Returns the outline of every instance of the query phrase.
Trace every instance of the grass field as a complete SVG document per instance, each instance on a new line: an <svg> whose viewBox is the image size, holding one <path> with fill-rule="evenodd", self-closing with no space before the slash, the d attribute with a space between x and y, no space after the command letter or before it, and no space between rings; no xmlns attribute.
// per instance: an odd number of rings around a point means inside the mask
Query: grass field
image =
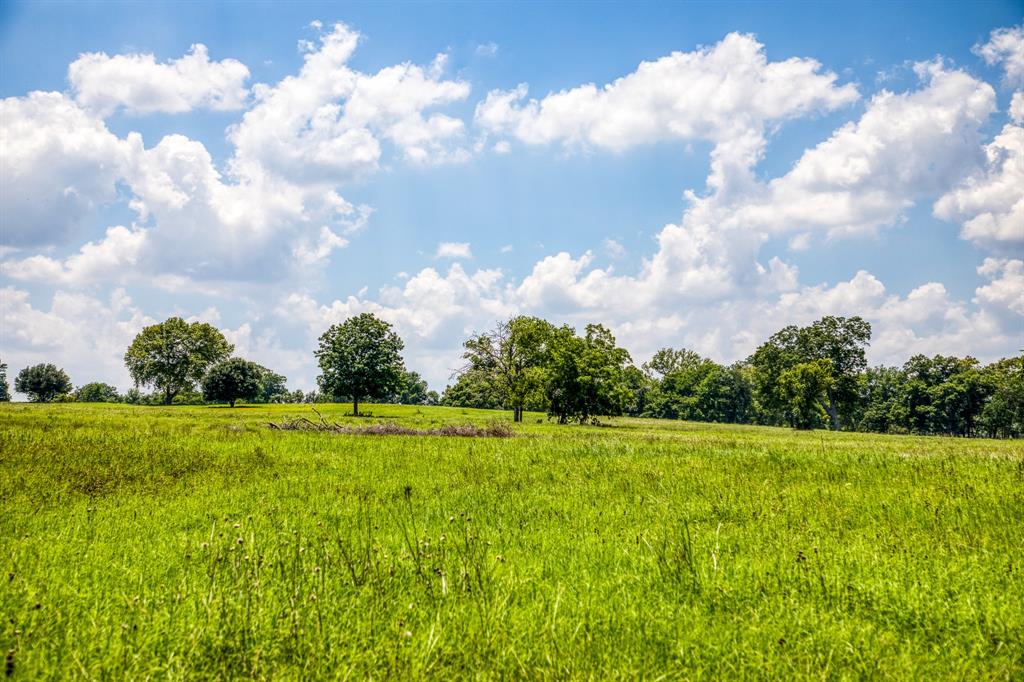
<svg viewBox="0 0 1024 682"><path fill-rule="evenodd" d="M604 427L555 426L531 414L512 438L338 435L271 431L265 423L312 414L308 407L206 408L0 405L0 637L8 674L16 679L408 677L649 678L1024 678L1024 443L883 436L619 419ZM509 418L504 412L369 405L374 418L342 418L349 406L324 406L327 417L353 423L388 421L419 428Z"/></svg>

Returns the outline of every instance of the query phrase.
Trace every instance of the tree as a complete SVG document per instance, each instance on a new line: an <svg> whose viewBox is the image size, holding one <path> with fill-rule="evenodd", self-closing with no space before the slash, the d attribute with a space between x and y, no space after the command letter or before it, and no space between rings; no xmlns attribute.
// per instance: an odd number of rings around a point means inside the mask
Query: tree
<svg viewBox="0 0 1024 682"><path fill-rule="evenodd" d="M91 382L76 389L74 394L76 402L94 403L113 402L117 402L121 399L116 387L110 385L102 382Z"/></svg>
<svg viewBox="0 0 1024 682"><path fill-rule="evenodd" d="M67 374L61 369L52 364L39 364L22 369L15 381L15 390L28 395L32 402L50 402L58 396L72 392L72 384Z"/></svg>
<svg viewBox="0 0 1024 682"><path fill-rule="evenodd" d="M601 325L587 325L585 337L577 337L568 326L556 330L551 342L551 353L547 373L546 393L549 403L549 415L557 417L559 424L574 420L581 423L594 420L599 415L612 416L622 414L632 397L625 370L631 361L628 352L616 346L612 333Z"/></svg>
<svg viewBox="0 0 1024 682"><path fill-rule="evenodd" d="M252 400L259 397L264 377L264 368L254 362L238 358L231 358L215 365L208 371L202 381L202 391L204 399L208 401L227 401L232 409L238 399Z"/></svg>
<svg viewBox="0 0 1024 682"><path fill-rule="evenodd" d="M161 323L145 327L135 338L125 354L125 363L136 385L152 385L163 394L164 404L170 405L179 392L193 390L210 366L229 357L234 348L215 327L206 323L196 322L191 324L178 317L173 317Z"/></svg>
<svg viewBox="0 0 1024 682"><path fill-rule="evenodd" d="M541 392L544 381L544 367L548 358L554 327L546 321L535 317L517 316L506 322L500 322L491 330L473 337L465 342L464 358L469 362L462 372L473 370L491 375L505 405L513 410L513 420L520 423L527 403L536 398Z"/></svg>
<svg viewBox="0 0 1024 682"><path fill-rule="evenodd" d="M11 400L10 389L7 377L7 365L0 360L0 402L8 402Z"/></svg>
<svg viewBox="0 0 1024 682"><path fill-rule="evenodd" d="M700 364L704 359L696 352L686 349L662 348L656 352L648 362L643 365L643 369L650 374L659 375L663 378L669 375Z"/></svg>
<svg viewBox="0 0 1024 682"><path fill-rule="evenodd" d="M404 371L402 377L399 387L395 392L387 397L387 402L394 404L411 405L423 405L428 404L429 397L428 384L417 372L411 371Z"/></svg>
<svg viewBox="0 0 1024 682"><path fill-rule="evenodd" d="M1019 437L1024 435L1024 354L1013 358L1005 358L986 367L985 371L989 375L992 387L992 396L983 409L980 420L983 428L988 435L994 437Z"/></svg>
<svg viewBox="0 0 1024 682"><path fill-rule="evenodd" d="M256 402L265 403L284 402L288 402L288 391L286 386L287 380L285 376L278 374L263 366L257 365L261 372L260 388L257 395L252 399Z"/></svg>
<svg viewBox="0 0 1024 682"><path fill-rule="evenodd" d="M826 404L821 397L834 390L835 374L831 361L825 358L812 361L798 364L784 371L779 377L780 389L785 397L794 421L794 426L799 429L810 429L819 426L826 415Z"/></svg>
<svg viewBox="0 0 1024 682"><path fill-rule="evenodd" d="M405 345L388 323L369 313L363 313L332 326L319 338L319 347L315 354L323 373L317 378L321 390L337 399L347 397L353 401L353 414L358 415L359 402L362 398L383 399L400 387L405 369L400 353Z"/></svg>
<svg viewBox="0 0 1024 682"><path fill-rule="evenodd" d="M456 379L455 383L445 388L439 404L452 407L461 407L485 409L498 409L504 406L502 390L497 383L497 379L491 372L471 368L459 374Z"/></svg>
<svg viewBox="0 0 1024 682"><path fill-rule="evenodd" d="M841 429L841 417L844 412L852 412L857 400L860 374L867 366L865 351L871 336L871 325L860 317L842 317L826 316L807 327L787 326L775 334L755 351L749 361L754 366L757 388L761 402L767 409L783 411L792 422L800 421L806 416L793 413L793 397L782 387L781 375L799 365L828 359L830 365L821 364L802 370L803 374L830 371L832 377L803 386L816 385L823 391L815 399L826 413L834 430Z"/></svg>

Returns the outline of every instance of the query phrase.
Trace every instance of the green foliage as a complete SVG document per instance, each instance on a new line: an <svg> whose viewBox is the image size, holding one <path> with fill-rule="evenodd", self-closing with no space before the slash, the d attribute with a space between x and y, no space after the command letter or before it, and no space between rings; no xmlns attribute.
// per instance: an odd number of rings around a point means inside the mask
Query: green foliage
<svg viewBox="0 0 1024 682"><path fill-rule="evenodd" d="M844 317L826 316L807 327L788 326L776 333L756 350L748 362L755 368L754 378L759 401L766 409L777 413L794 425L798 422L806 424L812 411L806 400L816 401L827 414L832 428L837 431L841 428L842 416L852 414L856 410L861 373L867 368L865 351L871 336L871 325L859 317ZM802 412L794 412L795 406L792 390L798 382L804 391L816 386L821 392L816 396L804 395L799 402ZM806 381L792 374L784 386L782 376L800 365L815 363L820 360L829 361L797 371ZM818 376L812 381L810 376L829 371L830 377Z"/></svg>
<svg viewBox="0 0 1024 682"><path fill-rule="evenodd" d="M402 372L400 384L395 392L385 398L384 402L392 404L417 405L436 404L436 392L428 391L428 383L416 372L406 370Z"/></svg>
<svg viewBox="0 0 1024 682"><path fill-rule="evenodd" d="M362 313L330 327L320 338L316 355L322 372L317 381L322 392L336 398L351 398L353 403L353 413L358 415L359 402L362 398L382 399L402 386L405 368L400 353L405 345L389 324L370 313Z"/></svg>
<svg viewBox="0 0 1024 682"><path fill-rule="evenodd" d="M441 405L452 407L459 407L489 409L500 409L504 408L503 392L498 384L497 378L489 371L471 368L458 375L455 382L446 388L441 398Z"/></svg>
<svg viewBox="0 0 1024 682"><path fill-rule="evenodd" d="M206 401L219 402L228 402L231 407L235 407L235 402L240 399L253 400L259 397L264 386L265 369L256 363L238 358L232 358L212 366L202 381L202 389L203 397Z"/></svg>
<svg viewBox="0 0 1024 682"><path fill-rule="evenodd" d="M15 391L28 395L32 402L50 402L63 395L71 393L73 387L67 374L61 369L52 364L47 363L27 367L21 370L15 380Z"/></svg>
<svg viewBox="0 0 1024 682"><path fill-rule="evenodd" d="M261 374L260 388L256 396L252 400L259 403L272 403L289 402L289 393L286 386L287 380L285 376L278 374L267 368L262 366L258 366L260 370Z"/></svg>
<svg viewBox="0 0 1024 682"><path fill-rule="evenodd" d="M173 317L161 323L145 327L135 338L125 353L125 363L136 385L151 385L163 394L163 402L170 405L180 392L193 390L210 366L229 357L234 348L216 328L206 323L196 322L191 324L178 317Z"/></svg>
<svg viewBox="0 0 1024 682"><path fill-rule="evenodd" d="M993 391L990 399L983 408L980 420L984 432L993 437L1024 437L1024 355L1013 358L1003 359L985 368Z"/></svg>
<svg viewBox="0 0 1024 682"><path fill-rule="evenodd" d="M782 372L779 378L779 389L784 398L796 428L801 429L809 429L822 426L828 416L825 409L823 397L835 388L836 374L831 360L824 358L797 364Z"/></svg>
<svg viewBox="0 0 1024 682"><path fill-rule="evenodd" d="M11 400L10 388L7 377L7 371L8 367L7 364L0 361L0 402L7 402Z"/></svg>
<svg viewBox="0 0 1024 682"><path fill-rule="evenodd" d="M612 416L622 414L633 397L628 384L625 370L631 361L627 351L615 345L615 340L610 331L600 325L587 325L584 338L578 337L567 326L556 330L550 343L550 359L546 369L546 383L545 390L549 405L549 415L557 417L559 424L574 421L582 423L595 420L600 416Z"/></svg>
<svg viewBox="0 0 1024 682"><path fill-rule="evenodd" d="M121 397L115 387L102 382L92 382L82 386L75 390L74 395L76 402L94 403L109 402L117 402L121 401Z"/></svg>
<svg viewBox="0 0 1024 682"><path fill-rule="evenodd" d="M85 679L490 679L753 679L1018 680L1024 678L1024 506L1020 505L1024 443L1012 441L800 431L624 418L566 429L528 415L510 439L337 435L269 431L265 423L314 414L307 406L269 405L246 409L0 404L0 545L3 549L0 637L14 680ZM375 419L415 428L505 420L512 416L468 409L374 405ZM346 405L317 406L327 420L357 426Z"/></svg>
<svg viewBox="0 0 1024 682"><path fill-rule="evenodd" d="M465 342L464 358L468 363L462 373L472 372L489 377L488 382L497 393L501 404L512 409L515 422L521 421L523 411L529 407L539 405L543 400L543 388L547 378L547 366L551 358L551 349L556 330L553 325L539 318L524 316L517 316L506 322L500 322L490 331L473 337Z"/></svg>

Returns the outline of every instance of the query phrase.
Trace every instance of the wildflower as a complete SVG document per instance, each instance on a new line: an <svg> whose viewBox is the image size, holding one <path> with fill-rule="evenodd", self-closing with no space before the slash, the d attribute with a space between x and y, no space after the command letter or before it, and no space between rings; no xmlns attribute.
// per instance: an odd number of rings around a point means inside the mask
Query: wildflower
<svg viewBox="0 0 1024 682"><path fill-rule="evenodd" d="M402 633L402 637L406 639L408 639L412 637L412 632L408 630L407 630Z"/></svg>

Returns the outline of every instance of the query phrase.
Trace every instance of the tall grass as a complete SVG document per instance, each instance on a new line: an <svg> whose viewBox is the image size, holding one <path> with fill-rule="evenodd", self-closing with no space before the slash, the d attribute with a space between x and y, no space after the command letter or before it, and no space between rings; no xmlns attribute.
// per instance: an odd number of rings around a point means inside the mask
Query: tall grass
<svg viewBox="0 0 1024 682"><path fill-rule="evenodd" d="M623 419L604 427L559 427L530 414L513 439L272 431L265 424L311 415L300 405L237 409L11 405L0 408L0 640L12 678L172 678L447 677L854 677L1022 679L1024 668L1024 446L1016 442L875 436ZM355 425L376 422L427 431L448 424L489 424L496 412L373 405L374 419L347 420L339 406L326 408L325 418Z"/></svg>

